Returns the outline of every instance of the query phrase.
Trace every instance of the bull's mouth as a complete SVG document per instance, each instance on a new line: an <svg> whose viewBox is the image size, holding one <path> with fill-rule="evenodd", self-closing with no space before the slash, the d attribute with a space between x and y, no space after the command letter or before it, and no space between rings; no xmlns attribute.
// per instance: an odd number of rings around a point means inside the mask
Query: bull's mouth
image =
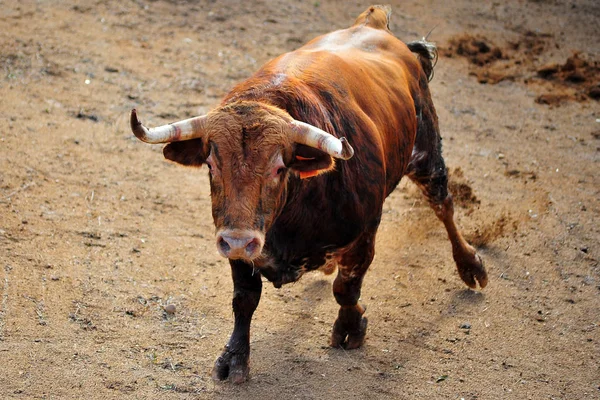
<svg viewBox="0 0 600 400"><path fill-rule="evenodd" d="M241 260L251 262L261 256L265 238L262 232L254 230L226 229L221 229L217 234L216 242L219 253L224 257L233 260Z"/></svg>

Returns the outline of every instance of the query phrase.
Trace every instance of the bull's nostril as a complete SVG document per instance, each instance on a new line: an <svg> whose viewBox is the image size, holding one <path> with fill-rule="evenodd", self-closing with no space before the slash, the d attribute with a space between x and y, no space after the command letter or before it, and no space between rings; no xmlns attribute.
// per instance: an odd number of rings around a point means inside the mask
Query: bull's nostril
<svg viewBox="0 0 600 400"><path fill-rule="evenodd" d="M260 244L257 238L253 239L247 244L245 249L247 253L247 254L251 255L252 254L257 250L260 245Z"/></svg>
<svg viewBox="0 0 600 400"><path fill-rule="evenodd" d="M227 242L223 237L219 237L218 242L218 244L217 242L219 248L223 254L227 254L230 252L231 248L229 244Z"/></svg>

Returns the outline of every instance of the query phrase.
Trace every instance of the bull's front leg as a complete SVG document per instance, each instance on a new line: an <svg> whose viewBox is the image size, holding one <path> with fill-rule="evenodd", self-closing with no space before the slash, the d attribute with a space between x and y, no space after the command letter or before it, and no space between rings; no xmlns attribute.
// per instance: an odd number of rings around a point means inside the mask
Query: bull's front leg
<svg viewBox="0 0 600 400"><path fill-rule="evenodd" d="M250 327L252 316L259 303L262 287L261 275L252 266L238 260L230 260L234 289L232 305L235 319L234 328L229 341L220 357L216 360L213 371L213 380L225 380L229 378L232 383L241 383L248 379L249 372L250 334Z"/></svg>

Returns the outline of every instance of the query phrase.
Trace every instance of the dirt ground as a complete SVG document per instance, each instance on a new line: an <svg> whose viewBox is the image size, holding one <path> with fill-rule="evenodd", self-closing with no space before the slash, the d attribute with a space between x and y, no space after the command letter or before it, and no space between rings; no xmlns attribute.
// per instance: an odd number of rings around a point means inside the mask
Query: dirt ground
<svg viewBox="0 0 600 400"><path fill-rule="evenodd" d="M457 218L469 240L478 246L489 271L490 283L482 292L467 289L456 273L445 231L414 186L404 181L385 203L374 262L364 282L362 299L370 322L365 347L352 352L326 346L338 308L331 293L332 276L313 273L279 290L266 283L252 326L251 381L239 386L211 381L210 370L233 328L230 270L215 248L207 170L186 168L163 161L161 147L140 143L128 130L128 112L135 106L146 124L155 125L207 112L237 82L248 76L265 61L329 30L348 27L369 4L355 1L263 1L0 0L0 398L179 399L206 398L255 399L600 399L600 105L599 101L600 5L597 1L511 0L506 2L438 1L393 1L392 31L406 42L426 35L440 47L440 57L431 86L443 133L445 158L452 173L452 188L459 201ZM173 315L163 311L169 303L177 307Z"/></svg>

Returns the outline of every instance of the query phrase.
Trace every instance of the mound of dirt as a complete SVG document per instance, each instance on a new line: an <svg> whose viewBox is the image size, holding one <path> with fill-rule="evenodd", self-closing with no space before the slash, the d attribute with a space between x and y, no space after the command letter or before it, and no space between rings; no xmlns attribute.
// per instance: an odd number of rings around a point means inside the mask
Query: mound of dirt
<svg viewBox="0 0 600 400"><path fill-rule="evenodd" d="M549 46L552 35L527 31L518 40L506 43L502 48L484 36L465 34L458 35L450 39L447 48L441 52L445 57L462 57L467 58L471 65L469 73L475 76L480 83L496 84L504 80L514 80L523 76L525 71L533 71L538 56L544 52Z"/></svg>
<svg viewBox="0 0 600 400"><path fill-rule="evenodd" d="M448 47L441 52L445 57L453 57L457 56L466 58L471 64L469 74L475 76L480 83L489 83L494 84L506 79L513 79L513 75L504 68L497 68L498 61L503 60L508 61L509 59L505 52L485 37L481 36L474 36L467 34L462 34L450 39Z"/></svg>
<svg viewBox="0 0 600 400"><path fill-rule="evenodd" d="M452 57L455 55L461 56L466 58L473 64L479 66L489 65L497 60L506 59L500 48L490 43L489 40L484 37L474 36L467 34L463 34L450 39L448 48L444 50L443 54L448 57Z"/></svg>
<svg viewBox="0 0 600 400"><path fill-rule="evenodd" d="M544 92L536 97L535 101L540 104L557 105L566 100L585 101L591 99L600 100L600 63L585 56L580 52L576 52L562 64L556 63L548 63L540 65L539 58L553 46L553 36L549 34L527 31L516 41L509 42L500 47L484 36L475 36L468 34L457 35L449 40L447 49L441 50L441 54L447 57L465 57L470 63L469 74L475 76L481 84L495 84L505 80L520 80L526 84L539 84Z"/></svg>
<svg viewBox="0 0 600 400"><path fill-rule="evenodd" d="M541 78L551 83L554 90L548 93L542 94L536 98L536 102L543 104L556 104L561 102L566 99L573 99L582 101L588 98L600 100L600 62L586 59L578 51L570 57L569 56L564 64L553 63L545 64L537 69L537 75ZM560 87L571 88L571 93L564 91L560 91Z"/></svg>

